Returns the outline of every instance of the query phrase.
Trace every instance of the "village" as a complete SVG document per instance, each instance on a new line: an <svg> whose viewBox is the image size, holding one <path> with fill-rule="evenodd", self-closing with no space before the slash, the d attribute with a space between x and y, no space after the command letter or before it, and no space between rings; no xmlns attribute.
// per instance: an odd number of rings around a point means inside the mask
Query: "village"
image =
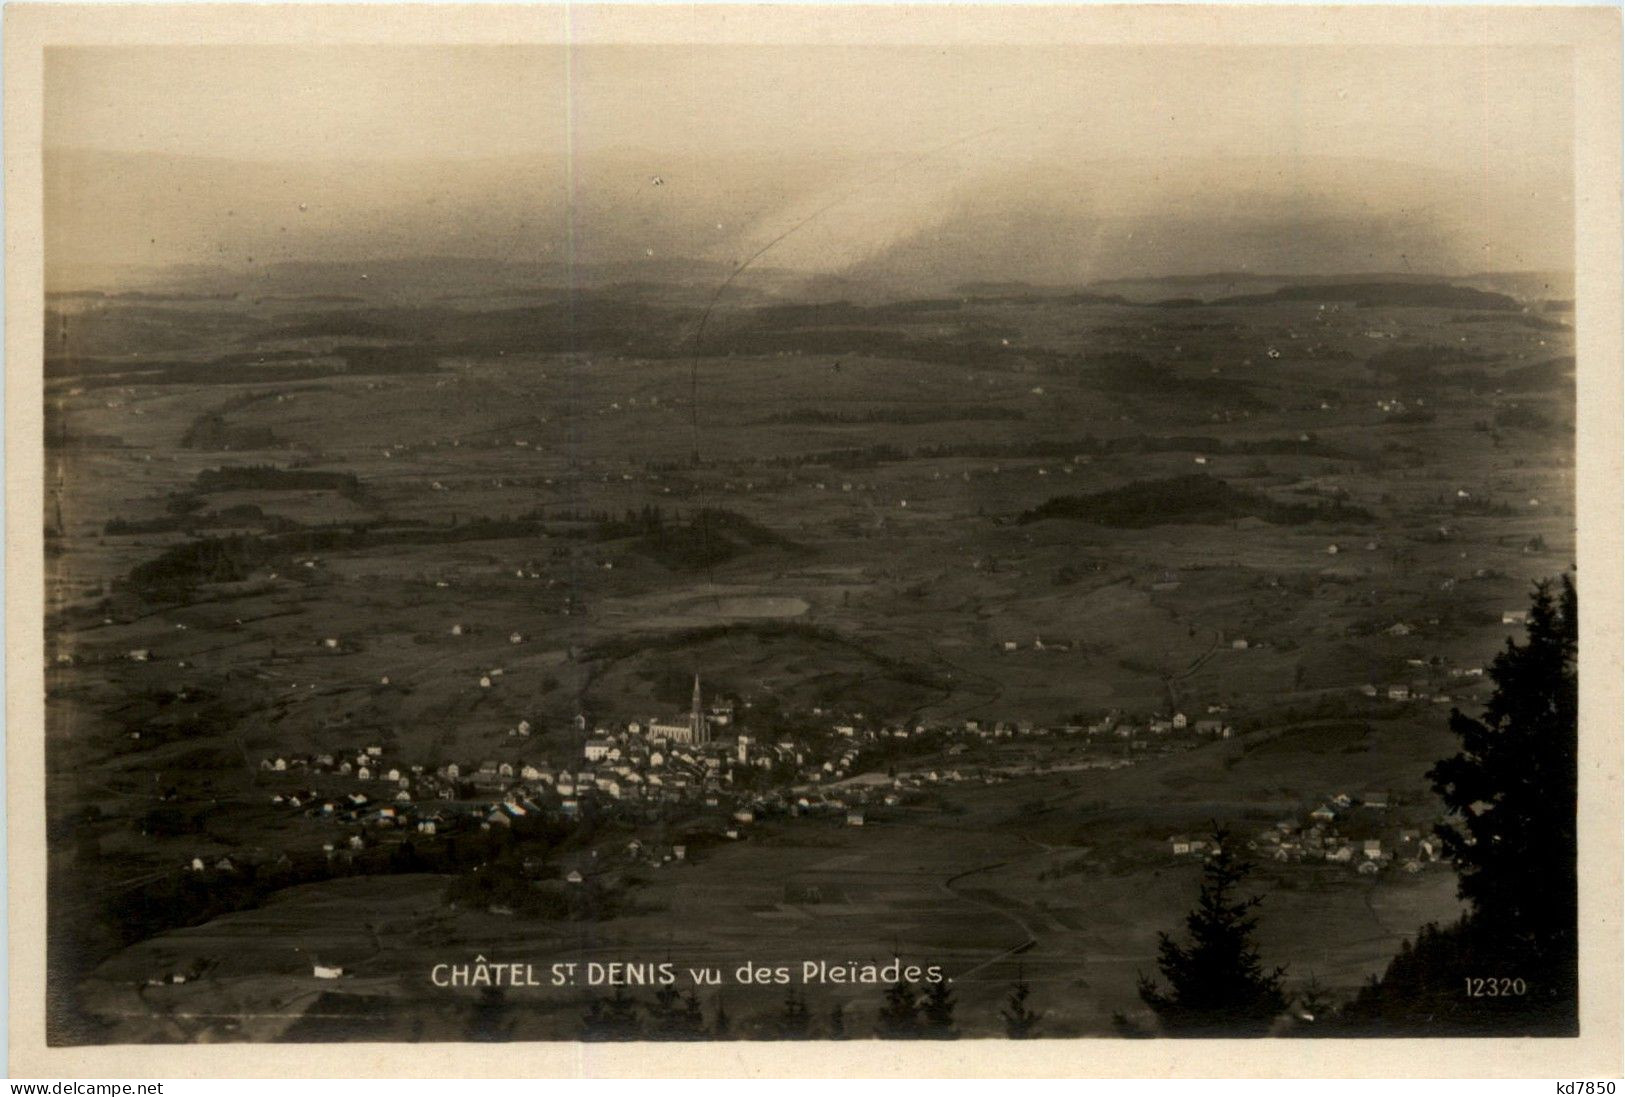
<svg viewBox="0 0 1625 1097"><path fill-rule="evenodd" d="M741 840L753 824L767 817L825 819L856 828L883 820L887 810L926 802L932 789L967 783L991 785L1031 776L1123 768L1148 754L1165 754L1232 737L1236 731L1221 713L1194 720L1181 713L1135 719L1114 710L1091 722L1049 727L1026 720L870 725L861 714L809 710L785 736L742 732L733 702L702 706L697 677L693 707L681 717L628 721L613 728L577 718L571 738L580 743L578 758L558 765L517 748L513 757L407 763L378 743L326 752L260 758L256 771L272 806L341 831L321 844L328 858L342 858L379 844L512 828L523 819L561 824L616 818L633 825L683 822L688 833L714 840ZM687 859L684 843L638 843L638 858L655 867ZM211 861L200 856L187 863L192 872L236 871L241 865L229 857ZM532 739L530 722L521 720L508 733L519 744ZM1044 747L1062 741L1075 747L1065 758Z"/></svg>
<svg viewBox="0 0 1625 1097"><path fill-rule="evenodd" d="M1253 859L1293 865L1305 864L1343 866L1360 875L1369 876L1395 869L1413 875L1441 861L1443 843L1432 831L1406 824L1390 815L1390 798L1388 792L1366 791L1356 798L1340 791L1307 813L1304 819L1287 818L1260 830L1244 843ZM1177 834L1167 840L1173 857L1206 857L1218 852L1213 836Z"/></svg>

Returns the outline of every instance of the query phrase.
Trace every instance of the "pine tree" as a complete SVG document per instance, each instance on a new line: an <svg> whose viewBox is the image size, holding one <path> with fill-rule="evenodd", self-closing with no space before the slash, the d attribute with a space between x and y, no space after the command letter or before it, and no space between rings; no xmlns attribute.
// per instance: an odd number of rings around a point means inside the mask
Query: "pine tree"
<svg viewBox="0 0 1625 1097"><path fill-rule="evenodd" d="M829 1038L837 1040L846 1038L844 1006L838 1002L832 1006L828 1015Z"/></svg>
<svg viewBox="0 0 1625 1097"><path fill-rule="evenodd" d="M798 995L794 988L789 988L777 1024L778 1034L781 1039L806 1039L809 1033L811 1018L804 999Z"/></svg>
<svg viewBox="0 0 1625 1097"><path fill-rule="evenodd" d="M680 1019L680 1026L683 1037L687 1039L698 1039L704 1037L704 1023L702 1010L696 993L691 987L684 996Z"/></svg>
<svg viewBox="0 0 1625 1097"><path fill-rule="evenodd" d="M1380 979L1372 979L1339 1014L1339 1027L1352 1034L1573 1035L1578 1025L1577 835L1578 690L1577 685L1578 610L1575 586L1566 575L1555 595L1551 582L1538 583L1533 591L1525 644L1509 640L1488 671L1495 688L1479 720L1452 710L1450 724L1463 749L1435 765L1428 777L1454 817L1437 831L1458 874L1458 894L1469 905L1466 915L1449 926L1424 925L1413 945L1405 942ZM1467 993L1467 979L1496 980L1497 990L1516 981L1522 993L1477 996Z"/></svg>
<svg viewBox="0 0 1625 1097"><path fill-rule="evenodd" d="M883 1038L912 1038L920 1035L917 998L912 987L900 977L885 993L884 1003L879 1016L878 1035Z"/></svg>
<svg viewBox="0 0 1625 1097"><path fill-rule="evenodd" d="M624 987L617 986L609 998L596 998L591 1002L583 1024L583 1040L621 1041L638 1039L642 1034L642 1027L637 1012L637 1006Z"/></svg>
<svg viewBox="0 0 1625 1097"><path fill-rule="evenodd" d="M681 1037L683 1014L681 1010L680 994L673 985L663 985L655 992L653 1004L648 1007L649 1017L649 1030L648 1034L651 1039L672 1039Z"/></svg>
<svg viewBox="0 0 1625 1097"><path fill-rule="evenodd" d="M1315 976L1311 975L1297 995L1293 1016L1297 1031L1309 1035L1323 1035L1328 1033L1334 1021L1335 1004Z"/></svg>
<svg viewBox="0 0 1625 1097"><path fill-rule="evenodd" d="M724 1003L719 993L717 998L712 1031L712 1035L717 1039L728 1039L731 1032L731 1021Z"/></svg>
<svg viewBox="0 0 1625 1097"><path fill-rule="evenodd" d="M504 989L497 987L485 987L474 1005L468 1027L468 1038L472 1041L503 1041L511 1039L513 1021L510 1008L506 1002Z"/></svg>
<svg viewBox="0 0 1625 1097"><path fill-rule="evenodd" d="M1024 972L1018 968L1017 979L1000 1014L1005 1026L1008 1037L1012 1039L1032 1038L1041 1015L1031 1009L1027 1004L1031 989L1024 976Z"/></svg>
<svg viewBox="0 0 1625 1097"><path fill-rule="evenodd" d="M919 1015L923 1025L923 1035L930 1038L943 1039L957 1038L954 1022L955 1001L947 979L945 977L930 985L919 1005Z"/></svg>
<svg viewBox="0 0 1625 1097"><path fill-rule="evenodd" d="M1467 920L1481 952L1497 953L1496 974L1501 977L1524 976L1540 1009L1574 1012L1577 968L1577 910L1578 616L1576 588L1565 575L1555 596L1550 581L1537 584L1531 600L1525 644L1509 640L1488 671L1496 687L1479 720L1452 710L1450 725L1463 744L1460 753L1439 762L1429 773L1436 791L1459 819L1459 826L1441 826L1439 834L1458 875L1458 895L1470 905Z"/></svg>
<svg viewBox="0 0 1625 1097"><path fill-rule="evenodd" d="M1252 938L1258 921L1253 912L1263 900L1258 895L1238 900L1234 893L1251 868L1231 852L1228 832L1217 828L1213 837L1217 849L1204 866L1197 907L1185 919L1190 945L1179 945L1166 933L1159 934L1159 969L1169 988L1164 992L1154 980L1141 976L1139 987L1140 998L1155 1012L1165 1032L1187 1036L1228 1036L1263 1035L1288 1004L1280 986L1285 969L1265 970Z"/></svg>

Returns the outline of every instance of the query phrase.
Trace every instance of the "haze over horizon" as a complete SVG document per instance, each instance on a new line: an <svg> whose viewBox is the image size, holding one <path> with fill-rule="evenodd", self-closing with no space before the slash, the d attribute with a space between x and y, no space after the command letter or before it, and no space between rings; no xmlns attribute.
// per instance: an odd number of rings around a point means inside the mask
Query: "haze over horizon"
<svg viewBox="0 0 1625 1097"><path fill-rule="evenodd" d="M1562 51L1534 48L974 48L609 46L599 47L269 47L81 48L53 51L47 65L45 115L46 255L52 289L138 281L156 269L200 263L246 278L275 264L461 257L672 277L685 270L770 269L926 291L975 280L1070 284L1129 277L1239 271L1290 275L1384 271L1455 275L1488 270L1567 270L1572 266L1572 88Z"/></svg>

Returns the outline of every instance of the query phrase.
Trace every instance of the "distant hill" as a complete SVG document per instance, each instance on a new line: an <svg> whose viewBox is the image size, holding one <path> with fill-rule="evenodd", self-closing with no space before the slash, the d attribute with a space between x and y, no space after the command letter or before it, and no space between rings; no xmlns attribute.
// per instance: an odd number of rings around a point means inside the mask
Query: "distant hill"
<svg viewBox="0 0 1625 1097"><path fill-rule="evenodd" d="M1450 308L1492 311L1513 310L1521 307L1516 300L1505 295L1447 283L1431 282L1360 282L1356 283L1314 283L1283 286L1270 293L1241 295L1221 298L1211 303L1218 305L1250 305L1298 301L1326 301L1351 302L1363 307L1376 306Z"/></svg>
<svg viewBox="0 0 1625 1097"><path fill-rule="evenodd" d="M1119 294L1136 302L1168 305L1172 297L1193 303L1213 303L1242 294L1267 295L1283 287L1344 287L1373 284L1452 285L1513 297L1526 302L1562 299L1572 295L1573 274L1560 271L1493 271L1464 274L1441 274L1391 270L1352 270L1323 274L1216 270L1211 272L1140 276L1090 281L1084 288L1102 294Z"/></svg>
<svg viewBox="0 0 1625 1097"><path fill-rule="evenodd" d="M1120 528L1142 528L1172 524L1216 524L1251 516L1276 525L1301 525L1315 520L1366 521L1373 517L1363 510L1334 502L1315 505L1281 503L1259 493L1237 488L1203 473L1136 482L1096 493L1056 497L1018 516L1022 524L1051 519L1073 520Z"/></svg>

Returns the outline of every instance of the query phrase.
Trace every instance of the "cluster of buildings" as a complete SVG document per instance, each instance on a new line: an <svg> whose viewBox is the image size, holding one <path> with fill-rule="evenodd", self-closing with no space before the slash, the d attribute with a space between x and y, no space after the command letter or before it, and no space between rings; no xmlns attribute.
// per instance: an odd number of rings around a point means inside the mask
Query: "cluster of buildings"
<svg viewBox="0 0 1625 1097"><path fill-rule="evenodd" d="M1358 800L1340 792L1308 812L1304 819L1284 819L1252 836L1245 844L1254 855L1285 863L1322 863L1345 866L1362 875L1374 875L1393 868L1413 875L1441 859L1444 847L1435 834L1388 820L1390 804L1387 792L1364 792ZM1168 840L1171 854L1177 857L1193 855L1204 856L1216 852L1213 838L1175 835Z"/></svg>
<svg viewBox="0 0 1625 1097"><path fill-rule="evenodd" d="M1113 745L1113 749L1064 768L1107 768L1132 764L1128 752L1167 736L1228 738L1233 732L1218 705L1198 720L1179 712L1136 719L1112 711L1092 723L1047 727L1028 721L964 721L948 725L866 726L860 713L846 716L814 709L813 716L830 720L823 734L771 741L738 731L730 704L704 705L698 675L686 714L593 729L578 718L582 754L566 766L516 758L406 765L377 744L333 752L267 757L258 763L264 776L289 780L272 786L271 804L350 831L323 846L329 855L361 850L394 837L510 828L525 818L571 820L590 812L623 808L647 814L666 806L685 806L712 820L715 837L738 838L752 824L768 816L830 816L850 826L865 826L874 812L942 786L971 781L994 783L1055 768L1041 763L967 767L951 761L978 743L1069 736ZM882 773L865 754L910 752L916 742L927 752L945 751L947 759ZM515 733L528 739L529 726L522 721ZM192 869L223 868L197 860Z"/></svg>
<svg viewBox="0 0 1625 1097"><path fill-rule="evenodd" d="M1113 738L1131 741L1135 745L1144 745L1147 740L1179 734L1191 735L1199 738L1226 739L1233 737L1235 728L1225 717L1227 710L1223 705L1210 705L1204 717L1192 718L1182 711L1169 714L1154 714L1147 718L1133 718L1115 710L1084 726L1080 731L1090 738ZM1064 731L1076 733L1069 727Z"/></svg>

